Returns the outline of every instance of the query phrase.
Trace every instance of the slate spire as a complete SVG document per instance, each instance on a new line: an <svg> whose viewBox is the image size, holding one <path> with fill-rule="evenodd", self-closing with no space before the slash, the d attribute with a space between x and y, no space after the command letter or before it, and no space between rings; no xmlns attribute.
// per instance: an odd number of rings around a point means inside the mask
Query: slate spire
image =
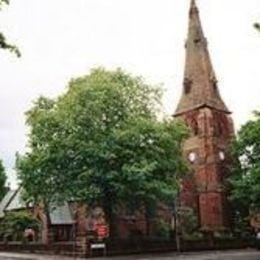
<svg viewBox="0 0 260 260"><path fill-rule="evenodd" d="M219 93L217 81L208 50L207 41L204 35L199 15L199 11L197 6L195 0L191 0L191 3L189 13L189 20L188 37L185 45L186 51L186 57L182 96L175 112L175 117L186 112L203 107L209 107L220 111L229 112Z"/></svg>

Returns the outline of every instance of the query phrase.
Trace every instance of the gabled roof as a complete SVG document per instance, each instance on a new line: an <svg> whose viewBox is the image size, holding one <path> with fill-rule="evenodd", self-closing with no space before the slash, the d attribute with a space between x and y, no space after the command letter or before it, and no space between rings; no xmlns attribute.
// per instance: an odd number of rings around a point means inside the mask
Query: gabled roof
<svg viewBox="0 0 260 260"><path fill-rule="evenodd" d="M0 218L3 218L5 214L4 212L7 206L8 205L15 194L16 192L16 190L9 190L4 197L0 203Z"/></svg>
<svg viewBox="0 0 260 260"><path fill-rule="evenodd" d="M5 212L10 212L19 210L23 210L28 208L28 206L22 196L23 190L20 186L20 188L16 190L11 190L7 192L7 193L0 203L0 218L2 218L5 216ZM69 205L66 201L64 204L56 206L52 206L49 210L49 215L50 221L52 225L69 225L74 223L74 222ZM30 208L32 208L31 205Z"/></svg>
<svg viewBox="0 0 260 260"><path fill-rule="evenodd" d="M54 225L64 225L73 224L74 222L74 220L73 220L70 208L67 202L66 202L62 205L61 205L54 207L50 210L50 214L49 215L51 224Z"/></svg>
<svg viewBox="0 0 260 260"><path fill-rule="evenodd" d="M22 197L22 192L23 192L22 188L20 188L16 190L14 195L10 201L5 209L5 211L11 211L23 209L27 208L27 206L25 202Z"/></svg>

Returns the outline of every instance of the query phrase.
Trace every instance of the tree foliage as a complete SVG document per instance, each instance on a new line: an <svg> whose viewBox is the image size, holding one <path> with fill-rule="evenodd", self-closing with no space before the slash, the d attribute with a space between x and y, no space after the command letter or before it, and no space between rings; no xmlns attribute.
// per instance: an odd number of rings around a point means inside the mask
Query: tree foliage
<svg viewBox="0 0 260 260"><path fill-rule="evenodd" d="M16 46L11 44L7 42L6 38L2 32L0 32L0 47L1 49L5 49L16 54L18 58L19 56L20 58L21 54L19 50ZM9 0L0 0L0 10L2 9L3 5L9 5Z"/></svg>
<svg viewBox="0 0 260 260"><path fill-rule="evenodd" d="M1 226L0 233L3 239L10 239L18 241L24 239L24 231L27 229L33 229L34 231L38 231L40 227L40 223L38 219L31 214L27 212L22 211L20 212L11 212L6 215L2 221Z"/></svg>
<svg viewBox="0 0 260 260"><path fill-rule="evenodd" d="M147 202L172 201L176 191L176 177L186 171L186 166L182 160L181 147L182 141L187 135L187 130L181 123L170 120L157 120L157 113L160 108L161 91L156 87L149 86L140 78L131 76L120 70L112 71L107 71L103 69L95 69L88 75L71 81L67 92L55 100L41 97L36 101L33 107L27 114L27 123L30 127L29 143L30 151L23 156L18 157L17 164L19 176L28 195L35 200L43 200L49 202L69 199L85 201L89 205L98 204L103 207L108 216L112 215L118 205L133 208L145 205Z"/></svg>
<svg viewBox="0 0 260 260"><path fill-rule="evenodd" d="M242 127L238 133L237 139L234 145L234 154L239 160L236 165L231 181L233 187L232 192L232 198L235 203L240 206L243 210L252 211L260 211L260 144L260 113L255 111L255 119L249 121Z"/></svg>
<svg viewBox="0 0 260 260"><path fill-rule="evenodd" d="M1 201L5 194L7 190L6 185L6 181L7 179L4 167L2 162L0 159L0 201Z"/></svg>
<svg viewBox="0 0 260 260"><path fill-rule="evenodd" d="M5 4L9 4L9 0L0 0L0 8L2 8L2 5Z"/></svg>
<svg viewBox="0 0 260 260"><path fill-rule="evenodd" d="M260 24L259 23L255 23L254 25L255 29L257 29L260 33Z"/></svg>

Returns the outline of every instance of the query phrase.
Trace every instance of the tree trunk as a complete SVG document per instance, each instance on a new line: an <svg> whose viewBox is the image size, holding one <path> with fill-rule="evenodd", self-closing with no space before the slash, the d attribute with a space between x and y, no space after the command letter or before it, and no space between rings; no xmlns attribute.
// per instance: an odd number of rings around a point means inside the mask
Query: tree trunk
<svg viewBox="0 0 260 260"><path fill-rule="evenodd" d="M104 203L104 205L103 209L105 214L105 218L107 223L109 227L109 237L111 238L115 238L117 234L117 227L115 223L115 216L113 211L112 202L110 201L106 201L106 203Z"/></svg>

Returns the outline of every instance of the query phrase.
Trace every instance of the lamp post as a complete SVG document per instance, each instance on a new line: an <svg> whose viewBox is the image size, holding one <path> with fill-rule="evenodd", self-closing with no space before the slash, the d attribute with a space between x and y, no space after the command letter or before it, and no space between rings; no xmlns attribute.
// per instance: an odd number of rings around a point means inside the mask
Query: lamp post
<svg viewBox="0 0 260 260"><path fill-rule="evenodd" d="M174 235L176 244L176 248L177 252L180 252L181 250L181 238L180 233L181 235L180 219L179 215L180 207L180 192L182 187L181 184L180 179L179 181L176 177L177 190L175 198L173 203L173 207L174 223L174 227L175 231Z"/></svg>
<svg viewBox="0 0 260 260"><path fill-rule="evenodd" d="M179 209L180 203L179 199L180 193L180 188L178 184L177 191L177 192L174 204L175 212L175 219L174 217L175 223L175 234L176 248L177 252L180 252L181 250L180 232L181 230L180 231L179 218Z"/></svg>

